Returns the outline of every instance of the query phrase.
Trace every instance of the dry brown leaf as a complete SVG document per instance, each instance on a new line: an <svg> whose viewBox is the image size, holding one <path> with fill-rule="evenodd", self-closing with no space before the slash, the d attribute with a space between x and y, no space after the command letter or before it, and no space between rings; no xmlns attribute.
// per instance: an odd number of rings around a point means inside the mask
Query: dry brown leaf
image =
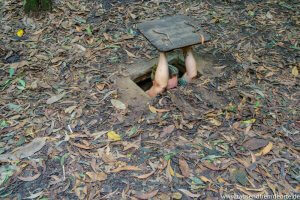
<svg viewBox="0 0 300 200"><path fill-rule="evenodd" d="M171 166L171 160L168 160L167 169L167 170L171 176L174 176L175 175L174 171Z"/></svg>
<svg viewBox="0 0 300 200"><path fill-rule="evenodd" d="M104 83L97 83L96 85L97 89L101 90L100 91L104 89L106 84Z"/></svg>
<svg viewBox="0 0 300 200"><path fill-rule="evenodd" d="M48 60L49 60L48 56L41 54L34 56L39 59L47 61Z"/></svg>
<svg viewBox="0 0 300 200"><path fill-rule="evenodd" d="M17 178L23 181L28 182L33 181L40 177L41 173L37 173L37 174L33 176L25 177L18 176Z"/></svg>
<svg viewBox="0 0 300 200"><path fill-rule="evenodd" d="M256 156L251 152L250 151L251 157L252 164L253 163L257 162L256 161Z"/></svg>
<svg viewBox="0 0 300 200"><path fill-rule="evenodd" d="M70 114L78 107L76 106L71 106L69 107L64 110L65 113Z"/></svg>
<svg viewBox="0 0 300 200"><path fill-rule="evenodd" d="M160 113L169 112L171 110L165 109L156 109L156 112Z"/></svg>
<svg viewBox="0 0 300 200"><path fill-rule="evenodd" d="M265 78L266 78L270 77L274 75L274 72L270 71L272 72L268 72L265 76Z"/></svg>
<svg viewBox="0 0 300 200"><path fill-rule="evenodd" d="M157 113L156 108L150 105L149 106L149 110L153 113Z"/></svg>
<svg viewBox="0 0 300 200"><path fill-rule="evenodd" d="M234 129L239 130L241 129L239 128L241 123L239 122L234 122L232 126Z"/></svg>
<svg viewBox="0 0 300 200"><path fill-rule="evenodd" d="M115 163L117 161L115 157L111 154L104 153L103 155L102 153L102 157L101 157L104 162L108 164L113 163Z"/></svg>
<svg viewBox="0 0 300 200"><path fill-rule="evenodd" d="M121 38L121 40L126 40L135 38L134 37L134 36L126 34L127 35L122 35Z"/></svg>
<svg viewBox="0 0 300 200"><path fill-rule="evenodd" d="M82 32L82 28L79 26L75 26L76 31L78 32Z"/></svg>
<svg viewBox="0 0 300 200"><path fill-rule="evenodd" d="M87 135L82 134L78 133L78 135L76 132L75 134L71 134L67 136L72 139L81 138L89 138L89 136Z"/></svg>
<svg viewBox="0 0 300 200"><path fill-rule="evenodd" d="M153 171L151 172L146 174L140 175L136 176L138 175L135 175L133 176L139 179L146 179L155 173L155 171Z"/></svg>
<svg viewBox="0 0 300 200"><path fill-rule="evenodd" d="M91 161L90 166L91 164L91 168L95 171L93 172L97 172L98 166L97 168L97 163L95 158L94 157Z"/></svg>
<svg viewBox="0 0 300 200"><path fill-rule="evenodd" d="M72 144L74 146L78 147L79 148L89 150L95 148L93 147L82 144L76 143L72 143L74 142L69 141L71 145Z"/></svg>
<svg viewBox="0 0 300 200"><path fill-rule="evenodd" d="M78 198L78 199L82 200L87 198L86 197L88 193L87 185L83 185L85 186L76 186L74 189L75 193ZM78 185L79 185L79 183L75 184ZM78 181L76 180L76 182L80 182Z"/></svg>
<svg viewBox="0 0 300 200"><path fill-rule="evenodd" d="M182 198L182 194L178 192L176 192L172 194L172 198L178 200L180 200Z"/></svg>
<svg viewBox="0 0 300 200"><path fill-rule="evenodd" d="M205 161L201 164L203 164L203 166L207 168L215 171L224 170L226 169L231 165L237 162L233 161L230 161L226 163L225 163L220 167L218 167L211 163L207 161Z"/></svg>
<svg viewBox="0 0 300 200"><path fill-rule="evenodd" d="M296 78L299 74L299 72L297 66L295 66L294 68L293 66L292 73Z"/></svg>
<svg viewBox="0 0 300 200"><path fill-rule="evenodd" d="M30 137L35 138L35 135L36 131L33 126L31 126L25 129L25 135L28 136L32 136Z"/></svg>
<svg viewBox="0 0 300 200"><path fill-rule="evenodd" d="M175 173L176 177L179 178L186 178L184 176L178 173Z"/></svg>
<svg viewBox="0 0 300 200"><path fill-rule="evenodd" d="M169 110L167 109L158 109L153 106L149 105L149 109L152 113L156 113L159 112L157 113L169 112Z"/></svg>
<svg viewBox="0 0 300 200"><path fill-rule="evenodd" d="M28 61L24 61L23 59L23 61L10 64L10 67L15 69L24 67L25 66L29 66L29 62Z"/></svg>
<svg viewBox="0 0 300 200"><path fill-rule="evenodd" d="M218 177L217 180L219 183L226 183L226 182L222 177Z"/></svg>
<svg viewBox="0 0 300 200"><path fill-rule="evenodd" d="M268 141L264 139L252 138L243 143L243 146L252 151L259 149L266 146L268 143Z"/></svg>
<svg viewBox="0 0 300 200"><path fill-rule="evenodd" d="M42 149L46 143L46 137L42 137L40 138L36 138L29 143L14 150L13 151L12 153L1 154L0 157L0 161L6 162L6 161L10 160L14 160L21 159L34 155L34 154Z"/></svg>
<svg viewBox="0 0 300 200"><path fill-rule="evenodd" d="M222 170L220 168L211 163L207 161L205 161L201 164L203 164L203 166L207 168L212 170L217 171Z"/></svg>
<svg viewBox="0 0 300 200"><path fill-rule="evenodd" d="M141 169L135 166L122 166L124 167L119 167L111 171L111 172L116 173L122 171L140 171Z"/></svg>
<svg viewBox="0 0 300 200"><path fill-rule="evenodd" d="M298 184L295 189L295 190L298 194L300 191L300 185ZM275 193L274 192L274 194L275 194Z"/></svg>
<svg viewBox="0 0 300 200"><path fill-rule="evenodd" d="M199 177L203 182L208 183L206 182L212 183L212 180L211 180L204 176L201 176Z"/></svg>
<svg viewBox="0 0 300 200"><path fill-rule="evenodd" d="M238 185L237 184L237 188L243 188L245 190L249 191L260 192L265 191L265 188L264 187L260 188L253 188L245 187Z"/></svg>
<svg viewBox="0 0 300 200"><path fill-rule="evenodd" d="M123 142L122 143L123 147L124 145L123 151L125 151L132 148L137 149L139 149L139 145L135 143Z"/></svg>
<svg viewBox="0 0 300 200"><path fill-rule="evenodd" d="M49 98L46 102L47 104L51 104L56 102L60 100L64 97L66 93L61 93L63 94L56 95Z"/></svg>
<svg viewBox="0 0 300 200"><path fill-rule="evenodd" d="M179 167L184 177L189 177L190 175L190 169L186 161L182 158L180 159L179 160Z"/></svg>
<svg viewBox="0 0 300 200"><path fill-rule="evenodd" d="M241 158L235 157L235 161L236 160L240 163L246 168L247 168L251 165L250 164L248 161L249 160L245 160Z"/></svg>
<svg viewBox="0 0 300 200"><path fill-rule="evenodd" d="M107 175L103 172L86 172L86 173L93 182L98 181L103 181L107 179Z"/></svg>
<svg viewBox="0 0 300 200"><path fill-rule="evenodd" d="M129 11L129 15L130 15L132 19L136 19L138 17L136 15L130 12Z"/></svg>
<svg viewBox="0 0 300 200"><path fill-rule="evenodd" d="M56 57L52 59L51 58L51 63L56 63L63 60L65 58L61 57Z"/></svg>
<svg viewBox="0 0 300 200"><path fill-rule="evenodd" d="M135 195L135 197L139 199L144 199L142 200L146 199L150 199L156 195L157 195L157 194L159 190L156 190L146 193L138 195Z"/></svg>
<svg viewBox="0 0 300 200"><path fill-rule="evenodd" d="M107 33L103 33L103 37L104 36L106 40L111 41L112 41L112 37Z"/></svg>
<svg viewBox="0 0 300 200"><path fill-rule="evenodd" d="M79 36L75 36L71 41L70 43L73 43L71 44L78 42L81 38Z"/></svg>
<svg viewBox="0 0 300 200"><path fill-rule="evenodd" d="M250 125L247 126L244 131L244 135L246 135L250 137L255 137L256 136L253 131L250 131L252 127L251 123Z"/></svg>
<svg viewBox="0 0 300 200"><path fill-rule="evenodd" d="M41 30L38 30L31 34L34 35L38 35L42 33L44 29L39 29Z"/></svg>
<svg viewBox="0 0 300 200"><path fill-rule="evenodd" d="M179 191L192 198L196 198L200 197L200 194L194 194L187 190L183 189L178 189Z"/></svg>
<svg viewBox="0 0 300 200"><path fill-rule="evenodd" d="M164 137L168 134L172 133L174 131L175 127L174 125L170 125L164 128L162 133L161 136L162 137Z"/></svg>
<svg viewBox="0 0 300 200"><path fill-rule="evenodd" d="M265 188L261 188L255 189L257 188L251 188L243 187L239 185L238 184L236 188L246 194L250 196L259 195L267 194L266 193Z"/></svg>
<svg viewBox="0 0 300 200"><path fill-rule="evenodd" d="M246 190L242 188L239 188L237 189L249 196L262 195L266 193L264 192L251 192Z"/></svg>
<svg viewBox="0 0 300 200"><path fill-rule="evenodd" d="M168 179L170 183L172 180L172 172L174 177L174 172L169 163L170 162L167 162L166 169L166 176Z"/></svg>
<svg viewBox="0 0 300 200"><path fill-rule="evenodd" d="M157 169L162 170L164 170L167 166L167 161L161 158L160 160L160 164L157 165Z"/></svg>
<svg viewBox="0 0 300 200"><path fill-rule="evenodd" d="M216 126L220 126L222 123L218 120L214 118L210 118L209 120L211 121L209 122Z"/></svg>
<svg viewBox="0 0 300 200"><path fill-rule="evenodd" d="M270 141L269 144L263 148L260 152L256 153L255 156L260 156L268 154L272 149L273 145L272 141L271 143Z"/></svg>
<svg viewBox="0 0 300 200"><path fill-rule="evenodd" d="M19 122L19 124L15 126L7 128L5 128L1 130L0 131L0 135L5 132L9 132L15 130L17 130L21 128L27 123L28 119L26 119L21 122Z"/></svg>
<svg viewBox="0 0 300 200"><path fill-rule="evenodd" d="M119 100L115 99L111 99L111 104L116 108L121 110L125 110L127 106L122 102Z"/></svg>
<svg viewBox="0 0 300 200"><path fill-rule="evenodd" d="M78 44L74 44L75 48L80 51L83 52L87 51L85 50L87 49L83 46Z"/></svg>
<svg viewBox="0 0 300 200"><path fill-rule="evenodd" d="M129 57L137 58L136 57L133 53L132 53L125 49L124 49Z"/></svg>

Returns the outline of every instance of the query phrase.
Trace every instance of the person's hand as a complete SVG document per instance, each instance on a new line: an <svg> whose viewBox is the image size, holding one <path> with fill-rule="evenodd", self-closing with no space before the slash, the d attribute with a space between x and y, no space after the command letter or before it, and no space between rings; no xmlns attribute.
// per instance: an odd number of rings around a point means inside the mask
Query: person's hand
<svg viewBox="0 0 300 200"><path fill-rule="evenodd" d="M178 83L178 77L176 76L174 76L168 80L167 90L168 89L172 89L177 87Z"/></svg>

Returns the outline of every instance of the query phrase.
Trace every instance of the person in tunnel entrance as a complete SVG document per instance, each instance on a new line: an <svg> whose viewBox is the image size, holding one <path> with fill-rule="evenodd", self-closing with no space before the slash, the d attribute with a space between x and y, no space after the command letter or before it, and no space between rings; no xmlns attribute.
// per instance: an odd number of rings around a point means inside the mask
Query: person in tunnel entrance
<svg viewBox="0 0 300 200"><path fill-rule="evenodd" d="M148 90L146 92L150 97L154 97L161 93L165 91L165 89L171 89L177 87L178 84L182 85L186 85L187 83L191 82L191 80L197 76L197 69L196 65L197 65L195 58L193 54L193 50L191 46L186 47L182 48L184 56L186 72L185 73L179 80L178 77L178 69L172 65L169 65L167 59L167 53L165 52L160 52L158 62L155 73L152 78L153 79L153 83L152 87Z"/></svg>

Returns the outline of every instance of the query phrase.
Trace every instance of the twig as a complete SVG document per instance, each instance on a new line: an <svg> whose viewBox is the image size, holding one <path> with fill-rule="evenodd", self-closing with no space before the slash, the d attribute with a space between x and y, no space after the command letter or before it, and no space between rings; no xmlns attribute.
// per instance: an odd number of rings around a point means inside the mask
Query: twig
<svg viewBox="0 0 300 200"><path fill-rule="evenodd" d="M109 92L108 92L99 103L101 103L103 101L109 96L117 90L113 90Z"/></svg>
<svg viewBox="0 0 300 200"><path fill-rule="evenodd" d="M195 25L190 23L186 21L184 23L187 25L191 26L196 30L192 31L195 33L199 31L200 30L202 29L200 27L196 27Z"/></svg>
<svg viewBox="0 0 300 200"><path fill-rule="evenodd" d="M62 168L63 172L63 180L64 182L66 178L65 173L65 168L63 164Z"/></svg>
<svg viewBox="0 0 300 200"><path fill-rule="evenodd" d="M169 35L166 33L160 32L156 30L152 30L154 33L161 34L165 35L172 45L173 45L172 41L170 39Z"/></svg>
<svg viewBox="0 0 300 200"><path fill-rule="evenodd" d="M72 135L73 133L73 132L70 125L68 125L68 128L71 133Z"/></svg>

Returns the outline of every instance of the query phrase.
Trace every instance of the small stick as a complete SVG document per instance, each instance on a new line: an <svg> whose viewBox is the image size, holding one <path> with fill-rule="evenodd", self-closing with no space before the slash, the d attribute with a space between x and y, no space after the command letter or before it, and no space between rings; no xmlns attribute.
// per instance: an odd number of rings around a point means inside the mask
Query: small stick
<svg viewBox="0 0 300 200"><path fill-rule="evenodd" d="M70 131L73 135L73 132L70 125L68 125L69 132Z"/></svg>
<svg viewBox="0 0 300 200"><path fill-rule="evenodd" d="M172 45L173 45L172 41L170 39L168 34L166 33L160 32L156 30L151 30L155 33L156 33L165 35Z"/></svg>
<svg viewBox="0 0 300 200"><path fill-rule="evenodd" d="M199 31L200 30L202 29L200 27L196 27L195 25L190 23L186 21L184 23L188 25L193 27L195 30L192 32L196 32L195 33Z"/></svg>

